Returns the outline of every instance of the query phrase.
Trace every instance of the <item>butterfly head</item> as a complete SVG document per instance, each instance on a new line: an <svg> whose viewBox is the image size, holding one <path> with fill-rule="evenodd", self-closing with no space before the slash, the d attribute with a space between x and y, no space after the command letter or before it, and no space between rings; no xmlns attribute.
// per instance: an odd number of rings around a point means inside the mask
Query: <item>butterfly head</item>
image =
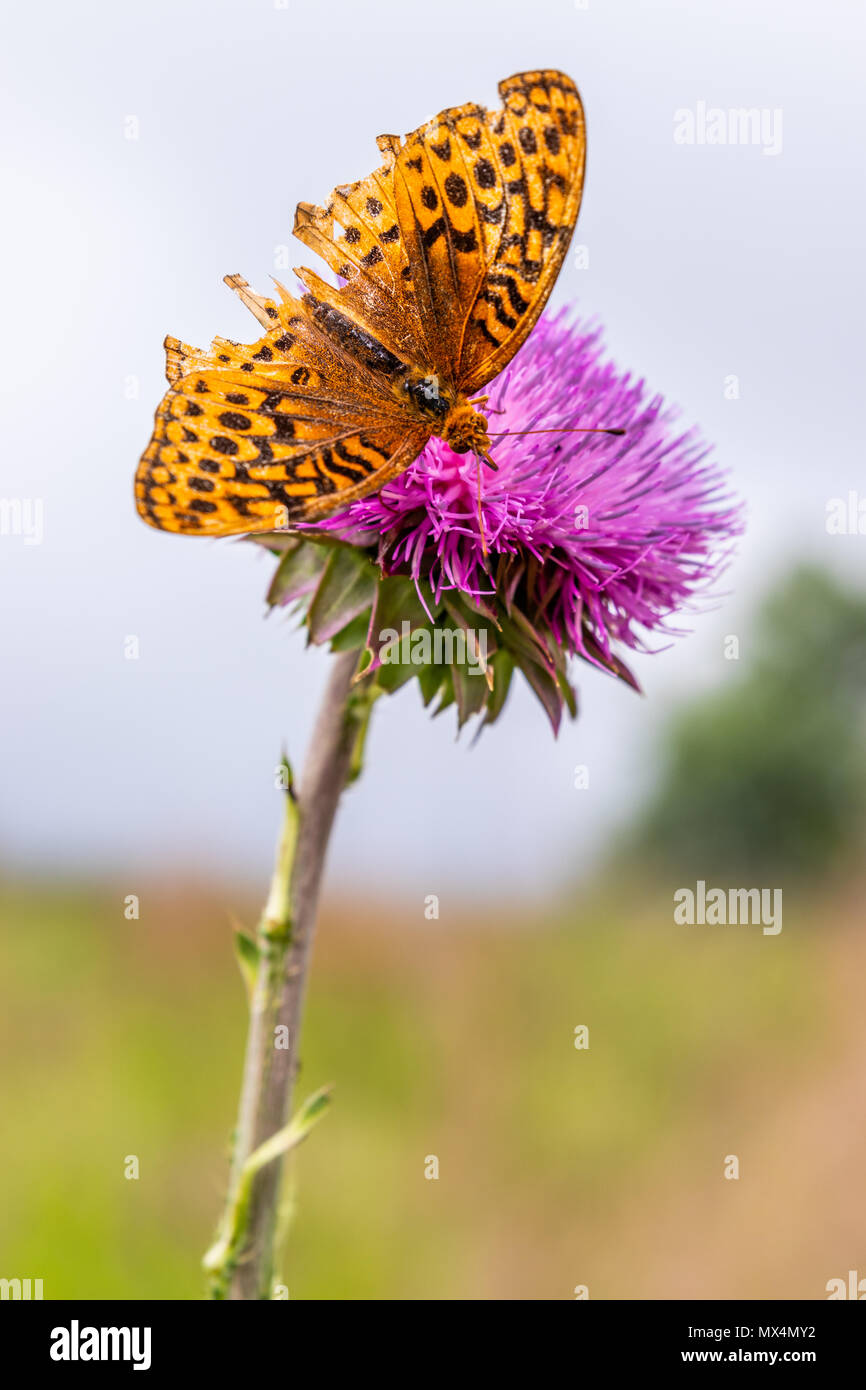
<svg viewBox="0 0 866 1390"><path fill-rule="evenodd" d="M490 445L487 420L466 398L459 398L448 414L439 432L440 435L456 453L473 452L482 456L488 452Z"/></svg>

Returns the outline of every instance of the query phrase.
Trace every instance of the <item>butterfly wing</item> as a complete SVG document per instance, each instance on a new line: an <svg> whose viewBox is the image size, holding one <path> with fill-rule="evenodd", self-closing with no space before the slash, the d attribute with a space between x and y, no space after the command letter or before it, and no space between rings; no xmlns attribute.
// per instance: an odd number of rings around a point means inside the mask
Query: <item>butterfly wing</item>
<svg viewBox="0 0 866 1390"><path fill-rule="evenodd" d="M449 109L401 140L395 136L378 137L386 162L367 179L335 189L324 208L299 205L294 233L321 256L345 282L341 290L330 290L310 271L298 271L314 294L323 294L364 323L390 348L433 371L467 396L483 386L505 366L531 331L549 296L572 235L581 200L585 160L585 122L579 93L570 78L554 70L518 74L499 84L504 107L492 113L473 103Z"/></svg>
<svg viewBox="0 0 866 1390"><path fill-rule="evenodd" d="M585 122L579 94L571 79L554 70L518 74L499 84L503 108L492 113L471 105L443 112L434 122L409 136L395 163L395 200L423 321L436 323L444 359L438 365L469 396L500 372L529 334L548 299L570 241L580 207L585 165Z"/></svg>
<svg viewBox="0 0 866 1390"><path fill-rule="evenodd" d="M499 85L504 108L492 113L475 104L451 108L405 138L382 136L377 140L385 162L369 178L334 190L325 208L299 204L294 233L340 276L341 286L329 285L311 270L297 271L309 292L297 301L280 289L280 304L251 294L237 276L233 283L267 331L249 347L217 339L208 354L166 340L169 386L136 477L137 506L144 520L161 529L215 535L271 531L301 520L315 520L382 486L418 456L434 426L412 409L399 388L413 370L436 374L454 389L471 396L504 367L528 335L550 294L576 222L583 184L585 128L581 102L572 80L556 71L520 73Z"/></svg>
<svg viewBox="0 0 866 1390"><path fill-rule="evenodd" d="M159 529L217 536L279 530L299 520L314 520L379 487L408 465L423 447L430 433L409 418L389 389L382 348L347 325L330 324L330 333L315 318L322 313L307 299L298 302L282 291L280 304L245 292L245 283L234 277L249 307L271 328L252 346L217 339L206 354L170 338L166 340L168 391L157 411L153 436L140 462L136 480L137 507L144 520Z"/></svg>
<svg viewBox="0 0 866 1390"><path fill-rule="evenodd" d="M398 222L393 177L397 137L383 136L378 141L386 162L367 178L334 189L323 208L300 202L295 213L294 235L324 260L342 282L339 289L328 284L312 271L299 267L295 271L312 295L337 311L366 325L387 350L409 362L420 365L430 361L430 350L420 320L404 239Z"/></svg>

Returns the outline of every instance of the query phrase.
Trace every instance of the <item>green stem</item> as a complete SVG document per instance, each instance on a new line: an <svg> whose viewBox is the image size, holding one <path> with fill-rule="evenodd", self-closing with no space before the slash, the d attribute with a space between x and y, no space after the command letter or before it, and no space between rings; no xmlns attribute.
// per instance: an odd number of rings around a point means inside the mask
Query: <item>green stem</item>
<svg viewBox="0 0 866 1390"><path fill-rule="evenodd" d="M216 1242L205 1258L212 1297L236 1300L270 1299L273 1285L279 1198L284 1155L298 1140L295 1126L305 1120L306 1108L287 1126L297 1065L301 1018L316 919L316 912L327 847L341 792L359 770L358 762L374 696L367 682L353 687L359 652L345 652L335 656L296 798L289 778L285 813L270 890L257 933L258 960L250 1007L250 1020L227 1202ZM319 1093L311 1101L316 1119L324 1103ZM302 1138L310 1125L304 1121Z"/></svg>

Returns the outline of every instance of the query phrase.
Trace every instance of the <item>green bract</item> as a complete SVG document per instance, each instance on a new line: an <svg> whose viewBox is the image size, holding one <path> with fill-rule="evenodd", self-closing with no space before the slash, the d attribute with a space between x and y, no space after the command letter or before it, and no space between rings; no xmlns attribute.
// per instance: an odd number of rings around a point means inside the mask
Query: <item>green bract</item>
<svg viewBox="0 0 866 1390"><path fill-rule="evenodd" d="M557 731L564 707L573 718L577 712L576 694L567 676L567 655L542 624L532 620L534 587L529 566L505 556L496 559L495 593L479 597L449 589L437 598L428 582L398 574L384 575L369 550L318 534L315 539L270 536L259 542L281 557L266 598L271 607L289 607L301 617L311 643L330 646L332 651L361 650L358 679L375 688L375 693L392 693L417 678L423 703L437 714L454 704L460 729L474 714L486 725L495 722L504 707L515 669L522 672ZM636 681L617 658L605 658L586 633L591 656L612 673L634 686Z"/></svg>

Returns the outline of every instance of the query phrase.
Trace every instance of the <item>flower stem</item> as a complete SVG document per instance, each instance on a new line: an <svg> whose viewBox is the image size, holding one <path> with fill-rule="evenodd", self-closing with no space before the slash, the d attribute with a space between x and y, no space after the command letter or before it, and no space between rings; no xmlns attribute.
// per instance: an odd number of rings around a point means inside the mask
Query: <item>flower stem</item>
<svg viewBox="0 0 866 1390"><path fill-rule="evenodd" d="M272 1297L278 1208L284 1155L296 1140L279 1140L260 1153L261 1146L286 1129L297 1068L302 1008L314 934L317 904L327 848L341 792L355 774L374 696L365 683L352 687L360 653L343 652L335 656L308 753L297 798L289 780L284 821L269 895L258 928L256 942L258 957L250 1008L250 1020L227 1203L216 1242L205 1258L213 1297L255 1301Z"/></svg>

